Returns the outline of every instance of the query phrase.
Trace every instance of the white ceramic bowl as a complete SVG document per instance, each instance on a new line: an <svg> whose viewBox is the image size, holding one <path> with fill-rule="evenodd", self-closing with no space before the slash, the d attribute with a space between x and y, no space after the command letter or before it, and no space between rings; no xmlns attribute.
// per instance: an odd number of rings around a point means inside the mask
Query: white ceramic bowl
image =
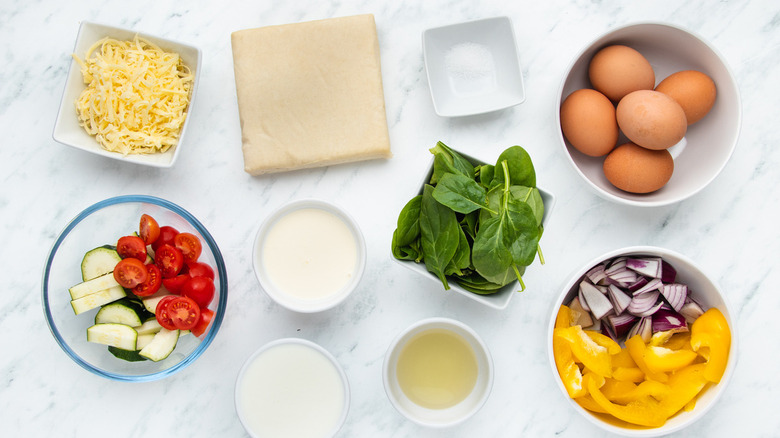
<svg viewBox="0 0 780 438"><path fill-rule="evenodd" d="M423 56L435 111L438 115L451 117L472 115L496 111L520 104L526 99L515 37L510 18L503 16L454 24L428 29L422 34Z"/></svg>
<svg viewBox="0 0 780 438"><path fill-rule="evenodd" d="M631 437L656 437L679 431L702 418L717 401L729 383L734 373L738 357L738 339L735 315L731 312L727 299L722 291L700 267L687 257L671 250L650 246L632 246L611 251L595 258L585 264L572 275L563 288L561 293L551 309L547 331L548 358L553 375L562 394L573 408L593 424L608 432ZM692 295L705 310L713 307L719 309L727 319L731 333L731 345L727 368L719 384L710 386L697 398L695 408L689 412L682 412L670 418L663 426L656 428L622 427L598 417L578 404L570 398L560 378L556 367L552 345L556 317L560 306L572 300L577 292L577 286L586 272L599 263L613 258L628 255L640 255L660 257L669 263L676 269L678 282L688 285Z"/></svg>
<svg viewBox="0 0 780 438"><path fill-rule="evenodd" d="M424 263L416 263L412 261L400 260L393 258L396 262L409 269L425 277L430 279L441 287L441 292L446 293L454 292L492 308L500 310L504 309L508 306L511 299L520 289L519 282L516 280L506 285L496 292L491 294L478 294L467 290L460 286L454 281L449 281L450 291L444 291L440 278L428 271ZM542 221L542 225L546 227L548 225L553 208L555 204L555 195L538 188L544 204L545 208ZM423 188L430 180L433 173L433 158L428 171L420 183L418 194L422 194ZM482 165L486 163L460 151L455 151L475 165ZM538 260L535 260L533 264L529 267L539 264Z"/></svg>
<svg viewBox="0 0 780 438"><path fill-rule="evenodd" d="M741 106L738 85L726 62L713 46L691 32L672 25L659 23L637 23L618 28L609 32L587 45L573 60L567 69L559 88L556 112L559 140L563 147L563 152L574 169L597 194L606 199L627 205L652 207L670 204L681 201L697 193L715 179L725 166L735 149L741 125ZM613 186L605 177L602 169L604 157L589 157L576 150L565 138L560 128L560 106L569 94L578 89L591 87L588 77L588 65L594 54L602 48L614 44L624 44L636 49L649 61L655 72L656 84L674 72L689 69L698 70L710 76L716 84L717 94L714 106L704 118L688 127L684 150L671 150L675 167L670 181L663 188L648 194L636 194L625 192ZM625 137L621 134L619 144L626 142Z"/></svg>
<svg viewBox="0 0 780 438"><path fill-rule="evenodd" d="M253 428L252 407L244 405L244 391L251 391L252 384L259 385L248 370L256 360L270 350L290 346L305 347L306 360L296 362L295 357L280 353L275 356L276 362L271 362L267 355L265 359L268 365L285 366L286 371L305 373L301 379L315 379L319 382L325 380L334 386L331 370L337 372L343 394L343 401L338 412L324 412L319 403L323 402L324 394L305 393L305 388L290 386L281 389L286 392L285 397L262 401L272 404L282 404L281 409L285 412L279 412L282 417L300 423L307 423L306 427L317 429L324 433L317 438L328 438L336 435L346 421L351 399L348 379L343 369L333 355L316 343L298 338L284 338L267 343L251 355L245 362L237 376L234 397L235 405L238 417L248 434L254 438L264 438ZM303 409L303 406L320 407L318 414L324 415L325 417L307 412L293 413L296 409ZM326 370L324 374L315 366L322 365L322 359L333 366L333 369ZM280 376L280 385L290 385L287 381L291 376ZM304 399L293 405L293 397L299 396ZM307 433L295 436L311 436L311 428ZM260 382L260 386L265 387L270 382ZM339 408L329 404L326 408L331 409ZM289 424L280 426L287 428Z"/></svg>
<svg viewBox="0 0 780 438"><path fill-rule="evenodd" d="M492 389L494 374L492 358L487 346L475 331L463 323L452 319L444 318L428 318L413 324L397 336L391 344L386 354L383 366L383 380L386 394L392 404L403 416L412 421L423 426L439 428L452 426L463 422L475 414L485 403ZM399 356L403 348L412 338L421 333L433 329L444 329L452 332L466 340L474 351L477 360L478 372L477 380L471 393L462 401L454 406L444 409L431 409L420 406L412 401L405 395L398 382L396 373Z"/></svg>
<svg viewBox="0 0 780 438"><path fill-rule="evenodd" d="M104 150L93 136L91 136L79 125L75 107L75 102L82 91L86 88L79 64L72 58L59 110L53 132L53 139L58 142L81 150L117 160L155 167L167 168L173 166L186 140L190 117L197 93L201 67L201 51L196 47L175 41L161 38L127 29L83 21L80 26L73 53L83 59L88 48L102 38L109 37L121 40L131 40L137 35L158 45L161 49L178 53L183 61L190 69L194 77L186 119L182 127L178 143L163 153L151 154L137 154L124 156L120 153Z"/></svg>
<svg viewBox="0 0 780 438"><path fill-rule="evenodd" d="M257 232L253 248L253 265L255 274L263 290L278 304L290 310L303 313L311 313L323 311L334 307L341 303L358 287L366 265L366 250L365 241L359 226L355 220L343 209L332 203L315 199L304 199L291 202L284 205L269 215L262 223ZM325 297L313 299L300 298L281 290L279 286L269 278L269 273L263 261L263 248L269 232L279 220L291 213L304 209L318 209L333 215L342 221L352 233L356 247L356 263L350 280L338 291Z"/></svg>

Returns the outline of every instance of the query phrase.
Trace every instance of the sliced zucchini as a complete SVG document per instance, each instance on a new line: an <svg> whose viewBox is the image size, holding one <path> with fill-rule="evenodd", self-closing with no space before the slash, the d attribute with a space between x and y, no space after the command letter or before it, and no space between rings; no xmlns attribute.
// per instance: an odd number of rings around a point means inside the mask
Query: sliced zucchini
<svg viewBox="0 0 780 438"><path fill-rule="evenodd" d="M179 330L169 330L162 328L155 336L150 343L143 348L139 353L142 356L156 362L165 359L172 353L176 346L179 335Z"/></svg>
<svg viewBox="0 0 780 438"><path fill-rule="evenodd" d="M151 318L146 321L135 328L139 335L154 334L158 333L162 328L162 327L156 319L157 318Z"/></svg>
<svg viewBox="0 0 780 438"><path fill-rule="evenodd" d="M121 289L121 287L114 277L112 272L110 272L94 278L90 280L85 281L74 286L69 289L72 301L88 295L97 293L107 289L117 287Z"/></svg>
<svg viewBox="0 0 780 438"><path fill-rule="evenodd" d="M107 345L126 350L135 350L138 334L131 326L115 323L108 323L104 324L95 324L87 329L87 341Z"/></svg>
<svg viewBox="0 0 780 438"><path fill-rule="evenodd" d="M106 323L116 323L128 325L134 327L142 325L142 320L137 307L131 303L130 299L125 298L103 306L97 313L95 317L95 324Z"/></svg>
<svg viewBox="0 0 780 438"><path fill-rule="evenodd" d="M172 294L167 294L163 295L156 295L146 298L142 299L145 309L150 312L153 314L155 313L156 307L160 300L166 296L170 295Z"/></svg>
<svg viewBox="0 0 780 438"><path fill-rule="evenodd" d="M154 338L156 334L157 333L150 333L148 334L139 334L136 343L136 350L141 350L147 346Z"/></svg>
<svg viewBox="0 0 780 438"><path fill-rule="evenodd" d="M82 261L81 266L82 277L83 281L88 281L113 271L116 265L121 259L114 246L109 245L105 245L100 247L92 249L85 254Z"/></svg>
<svg viewBox="0 0 780 438"><path fill-rule="evenodd" d="M96 293L89 294L77 299L71 300L71 304L75 314L77 315L120 299L126 296L124 289L121 286L117 286L100 291Z"/></svg>
<svg viewBox="0 0 780 438"><path fill-rule="evenodd" d="M148 360L141 356L138 351L134 350L125 350L117 347L109 346L108 349L115 357L124 360L132 362L145 361Z"/></svg>

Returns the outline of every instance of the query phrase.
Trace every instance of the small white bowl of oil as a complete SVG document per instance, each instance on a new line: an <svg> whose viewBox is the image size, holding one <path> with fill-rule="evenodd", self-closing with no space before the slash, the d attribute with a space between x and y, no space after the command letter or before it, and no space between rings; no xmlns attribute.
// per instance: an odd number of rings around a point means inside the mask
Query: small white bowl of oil
<svg viewBox="0 0 780 438"><path fill-rule="evenodd" d="M406 418L420 425L430 427L448 427L461 423L475 414L485 403L492 389L494 373L492 360L487 346L475 331L461 322L446 318L428 318L413 324L396 337L387 351L383 367L383 376L385 391L392 405Z"/></svg>

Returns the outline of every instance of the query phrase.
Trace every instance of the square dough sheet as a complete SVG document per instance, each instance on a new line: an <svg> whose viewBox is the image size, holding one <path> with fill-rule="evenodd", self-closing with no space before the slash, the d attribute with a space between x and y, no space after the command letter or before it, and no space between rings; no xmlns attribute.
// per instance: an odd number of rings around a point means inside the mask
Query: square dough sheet
<svg viewBox="0 0 780 438"><path fill-rule="evenodd" d="M373 15L367 14L236 31L231 35L238 105L241 125L245 171L253 175L373 159L391 157L382 81L378 39Z"/></svg>

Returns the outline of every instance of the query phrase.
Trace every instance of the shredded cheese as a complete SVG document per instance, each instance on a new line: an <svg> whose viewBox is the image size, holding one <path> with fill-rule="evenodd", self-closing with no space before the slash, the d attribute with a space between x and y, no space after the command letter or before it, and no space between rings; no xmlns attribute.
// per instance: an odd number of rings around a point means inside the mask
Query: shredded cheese
<svg viewBox="0 0 780 438"><path fill-rule="evenodd" d="M193 75L178 54L164 51L154 44L136 35L132 41L120 41L109 38L102 38L87 50L84 61L73 55L80 65L86 88L75 101L79 123L104 149L125 155L136 154L161 153L176 145L187 114L193 80ZM96 51L95 56L89 57Z"/></svg>

